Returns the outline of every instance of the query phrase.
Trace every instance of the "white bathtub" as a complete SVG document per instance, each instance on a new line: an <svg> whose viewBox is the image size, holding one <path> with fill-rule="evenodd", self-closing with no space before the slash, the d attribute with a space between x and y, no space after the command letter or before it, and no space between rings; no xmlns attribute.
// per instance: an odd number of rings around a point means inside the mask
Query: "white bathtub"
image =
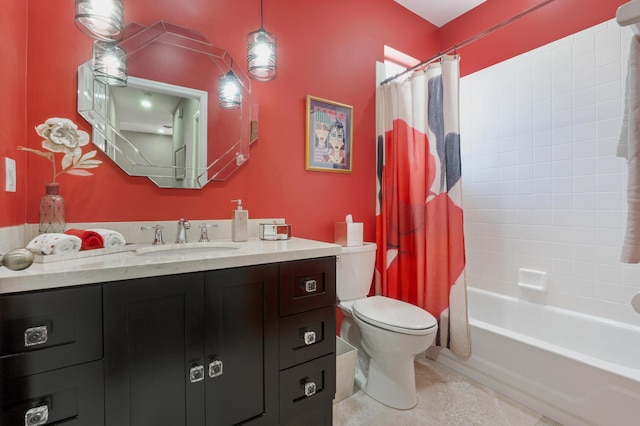
<svg viewBox="0 0 640 426"><path fill-rule="evenodd" d="M472 356L468 358L459 357L446 350L440 352L437 361L466 375L477 381L566 425L587 425L592 424L606 426L640 425L640 328L501 295L483 290L468 288L472 347Z"/></svg>

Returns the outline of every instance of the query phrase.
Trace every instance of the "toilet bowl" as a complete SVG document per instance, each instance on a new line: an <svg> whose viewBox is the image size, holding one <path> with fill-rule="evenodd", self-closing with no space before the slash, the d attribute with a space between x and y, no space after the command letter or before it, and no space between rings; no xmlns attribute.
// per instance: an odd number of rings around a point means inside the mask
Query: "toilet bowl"
<svg viewBox="0 0 640 426"><path fill-rule="evenodd" d="M357 247L343 247L342 254L338 263L336 284L338 300L338 306L345 315L341 323L340 336L358 349L358 358L356 368L356 383L360 389L376 400L388 406L399 409L411 409L417 404L415 384L414 357L425 350L434 342L437 331L437 320L425 310L408 303L382 296L367 297L373 274L376 244L366 243Z"/></svg>

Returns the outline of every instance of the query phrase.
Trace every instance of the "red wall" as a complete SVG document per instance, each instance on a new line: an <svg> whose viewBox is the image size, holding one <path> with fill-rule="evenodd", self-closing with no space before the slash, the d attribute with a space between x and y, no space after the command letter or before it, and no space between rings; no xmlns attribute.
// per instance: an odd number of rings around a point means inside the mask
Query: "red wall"
<svg viewBox="0 0 640 426"><path fill-rule="evenodd" d="M555 0L520 19L457 51L461 56L461 75L466 75L526 52L615 17L616 9L628 0ZM445 50L534 6L543 3L543 0L489 0L471 11L442 27L440 33L440 49Z"/></svg>
<svg viewBox="0 0 640 426"><path fill-rule="evenodd" d="M12 0L3 3L3 10L0 16L0 38L2 42L2 59L0 63L0 99L2 103L0 112L0 226L18 225L25 223L26 172L25 161L26 157L25 153L16 150L16 146L25 143L26 131L26 97L27 3L23 0ZM5 179L5 156L18 161L18 187L16 193L8 193L4 191Z"/></svg>
<svg viewBox="0 0 640 426"><path fill-rule="evenodd" d="M226 182L212 182L202 190L159 189L146 178L129 177L100 154L103 163L91 177L60 176L61 192L67 203L68 222L93 221L167 220L181 218L230 218L233 206L230 199L242 198L251 217L285 217L293 226L293 235L332 242L334 222L343 220L346 213L353 213L356 220L365 222L365 237L373 240L375 204L375 62L384 60L383 48L386 44L421 58L437 50L437 29L390 0L328 0L320 2L285 0L266 0L264 4L264 26L277 36L279 51L279 77L270 83L252 82L252 92L260 105L260 137L250 151L250 160ZM31 129L51 116L71 117L85 130L90 130L88 125L76 112L76 73L78 65L90 59L92 41L73 26L74 2L70 0L50 2L29 0L27 106L26 141L31 146L38 146L40 139ZM260 0L135 0L125 2L125 21L148 25L164 20L200 31L214 44L225 48L246 69L246 35L260 27ZM305 103L307 94L351 105L354 109L354 153L353 174L344 174L304 171ZM37 222L37 204L51 173L49 163L30 154L26 164L29 168L26 222ZM12 222L9 218L2 216L0 222ZM25 169L24 158L19 168Z"/></svg>
<svg viewBox="0 0 640 426"><path fill-rule="evenodd" d="M264 2L265 28L276 35L279 45L279 78L269 83L253 82L252 93L260 104L260 138L252 148L250 160L226 182L213 182L201 191L160 189L145 178L127 176L99 153L104 162L91 177L61 176L61 191L67 202L67 218L69 222L92 221L165 220L180 218L230 218L233 198L242 198L252 217L284 216L293 225L294 235L332 241L334 222L342 220L346 213L353 213L356 220L365 222L365 239L373 239L375 198L375 60L382 61L384 44L418 58L426 58L516 14L542 0L490 0L439 30L390 0L328 0L320 2L285 0L268 0ZM4 49L9 49L0 66L0 95L10 101L11 108L1 108L0 156L10 155L18 161L18 193L7 194L0 190L0 226L37 222L37 204L52 170L42 158L15 151L17 145L39 146L40 140L32 128L50 116L71 117L87 132L90 126L76 113L76 67L90 58L92 41L75 28L73 21L74 1L11 0L1 17L0 33L5 37ZM546 7L459 51L464 75L614 17L615 10L625 0L557 0ZM163 19L204 33L213 43L226 48L237 61L244 63L246 35L260 26L260 0L126 0L126 21L148 25ZM304 107L307 94L354 106L354 159L352 175L304 171ZM28 55L28 72L25 86L25 51Z"/></svg>

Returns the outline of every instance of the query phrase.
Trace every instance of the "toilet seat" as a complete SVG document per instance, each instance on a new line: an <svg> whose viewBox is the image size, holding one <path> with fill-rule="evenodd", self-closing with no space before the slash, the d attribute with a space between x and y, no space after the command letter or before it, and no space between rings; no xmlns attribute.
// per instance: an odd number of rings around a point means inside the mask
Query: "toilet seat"
<svg viewBox="0 0 640 426"><path fill-rule="evenodd" d="M414 305L398 300L382 296L373 296L354 301L352 308L352 312L359 319L373 326L400 333L414 335L425 335L434 332L437 328L437 321L429 312Z"/></svg>

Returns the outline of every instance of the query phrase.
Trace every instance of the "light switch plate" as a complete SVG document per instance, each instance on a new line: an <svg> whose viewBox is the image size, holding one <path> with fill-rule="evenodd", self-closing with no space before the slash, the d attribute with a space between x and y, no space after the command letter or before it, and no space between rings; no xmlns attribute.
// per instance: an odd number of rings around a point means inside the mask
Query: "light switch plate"
<svg viewBox="0 0 640 426"><path fill-rule="evenodd" d="M5 192L16 192L16 164L15 160L7 157L5 157Z"/></svg>

